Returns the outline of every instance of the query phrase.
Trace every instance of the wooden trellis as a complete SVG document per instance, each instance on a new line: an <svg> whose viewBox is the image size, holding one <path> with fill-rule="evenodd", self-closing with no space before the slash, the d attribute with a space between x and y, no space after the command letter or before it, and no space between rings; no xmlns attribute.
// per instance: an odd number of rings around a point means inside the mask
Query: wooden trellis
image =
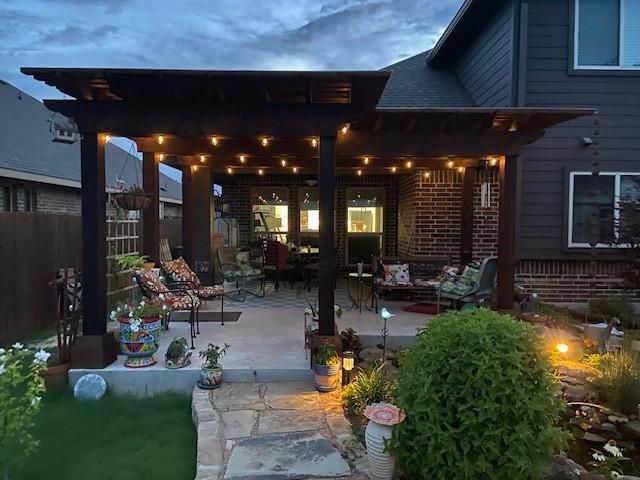
<svg viewBox="0 0 640 480"><path fill-rule="evenodd" d="M123 255L139 255L139 237L138 233L139 223L137 219L128 219L112 218L107 220L107 235L106 239L107 243L107 291L108 303L112 304L127 296L135 287L132 283L132 278L131 274L128 270L122 271L116 262L116 258Z"/></svg>

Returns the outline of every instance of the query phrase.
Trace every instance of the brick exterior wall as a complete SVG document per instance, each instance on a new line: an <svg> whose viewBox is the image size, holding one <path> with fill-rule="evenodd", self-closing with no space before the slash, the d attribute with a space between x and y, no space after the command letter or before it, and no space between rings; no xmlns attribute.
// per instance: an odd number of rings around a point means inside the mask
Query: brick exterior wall
<svg viewBox="0 0 640 480"><path fill-rule="evenodd" d="M236 218L238 226L239 247L246 247L251 238L252 228L251 195L251 187L287 187L289 191L289 239L299 244L299 212L298 197L299 189L306 185L305 181L313 177L285 175L234 175L234 183L222 184L222 202L229 205L229 214ZM335 226L337 234L336 259L338 265L344 266L346 261L347 201L347 189L351 187L360 187L385 188L385 194L383 248L386 255L395 255L397 246L398 177L385 175L370 175L361 177L341 175L336 178L336 203Z"/></svg>

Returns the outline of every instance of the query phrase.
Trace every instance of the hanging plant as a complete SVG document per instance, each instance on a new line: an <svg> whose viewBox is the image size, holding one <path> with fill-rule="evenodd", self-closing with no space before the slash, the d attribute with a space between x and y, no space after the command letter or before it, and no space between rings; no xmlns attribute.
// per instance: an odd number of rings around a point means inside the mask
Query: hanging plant
<svg viewBox="0 0 640 480"><path fill-rule="evenodd" d="M144 210L150 207L152 202L152 194L144 191L141 187L134 185L128 189L115 195L115 200L118 206L126 210Z"/></svg>

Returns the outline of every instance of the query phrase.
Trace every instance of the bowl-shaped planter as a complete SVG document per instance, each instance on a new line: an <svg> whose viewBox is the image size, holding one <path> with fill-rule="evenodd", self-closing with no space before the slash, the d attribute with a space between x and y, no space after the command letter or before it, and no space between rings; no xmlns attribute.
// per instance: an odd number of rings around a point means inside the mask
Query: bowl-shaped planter
<svg viewBox="0 0 640 480"><path fill-rule="evenodd" d="M152 198L152 194L140 191L136 191L134 192L126 192L118 193L115 197L116 203L122 208L126 210L143 210L148 208L151 206Z"/></svg>
<svg viewBox="0 0 640 480"><path fill-rule="evenodd" d="M119 319L120 331L120 342L121 352L128 357L124 365L130 368L141 368L151 366L157 363L153 355L156 353L159 347L159 338L162 326L162 316L143 318L139 326L132 325L127 317L123 317Z"/></svg>
<svg viewBox="0 0 640 480"><path fill-rule="evenodd" d="M198 386L203 389L215 389L220 387L222 383L223 371L223 367L219 365L214 367L208 367L204 366L201 368L199 381L198 382Z"/></svg>

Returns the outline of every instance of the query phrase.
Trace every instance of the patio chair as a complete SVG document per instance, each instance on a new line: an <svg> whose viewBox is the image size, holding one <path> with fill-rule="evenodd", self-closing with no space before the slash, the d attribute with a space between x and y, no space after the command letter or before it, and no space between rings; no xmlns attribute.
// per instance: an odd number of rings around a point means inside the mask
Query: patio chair
<svg viewBox="0 0 640 480"><path fill-rule="evenodd" d="M223 294L223 285L204 286L197 275L182 257L177 258L179 259L162 262L162 267L168 278L170 285L184 285L193 293L197 296L200 301L205 302Z"/></svg>
<svg viewBox="0 0 640 480"><path fill-rule="evenodd" d="M236 299L239 301L245 301L247 293L259 298L264 298L265 294L264 286L265 282L264 251L263 253L262 241L249 242L249 249L237 251L234 247L221 247L217 249L218 260L224 281L235 282L239 295ZM258 290L253 291L248 288L248 283L257 281L261 284Z"/></svg>
<svg viewBox="0 0 640 480"><path fill-rule="evenodd" d="M281 243L275 240L267 240L264 265L265 273L271 273L274 281L276 291L279 291L279 282L283 277L287 279L290 285L291 289L293 289L293 277L294 267L288 262L289 258L289 253L287 245Z"/></svg>
<svg viewBox="0 0 640 480"><path fill-rule="evenodd" d="M452 281L446 281L441 283L438 289L438 307L440 303L440 299L447 299L457 308L462 304L473 304L478 306L482 300L489 298L496 284L497 266L497 257L488 257L483 260L478 268L467 266L459 277Z"/></svg>
<svg viewBox="0 0 640 480"><path fill-rule="evenodd" d="M170 310L165 323L165 331L168 330L171 312L178 311L188 311L191 337L191 348L195 349L193 341L199 329L199 324L196 331L196 326L199 322L198 317L200 302L197 296L189 288L182 284L170 287L161 282L157 274L150 270L140 270L133 271L133 275L144 297L153 300L159 299L161 295L167 300Z"/></svg>

